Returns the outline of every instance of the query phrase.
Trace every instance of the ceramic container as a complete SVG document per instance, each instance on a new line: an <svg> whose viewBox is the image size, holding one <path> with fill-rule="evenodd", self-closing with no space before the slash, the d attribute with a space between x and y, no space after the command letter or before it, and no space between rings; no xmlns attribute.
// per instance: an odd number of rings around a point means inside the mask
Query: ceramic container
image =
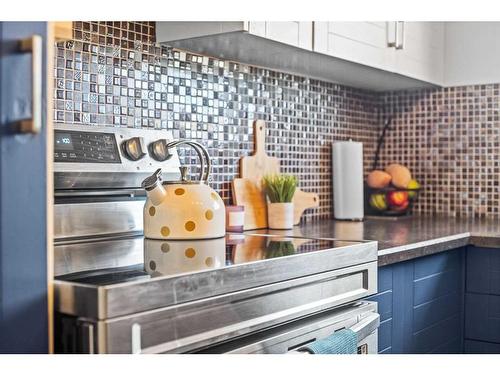
<svg viewBox="0 0 500 375"><path fill-rule="evenodd" d="M286 203L268 203L267 207L268 221L268 227L271 229L292 229L294 220L294 209L293 202Z"/></svg>
<svg viewBox="0 0 500 375"><path fill-rule="evenodd" d="M226 206L226 232L243 232L244 228L244 214L245 216L244 206L238 206L232 205L234 206Z"/></svg>

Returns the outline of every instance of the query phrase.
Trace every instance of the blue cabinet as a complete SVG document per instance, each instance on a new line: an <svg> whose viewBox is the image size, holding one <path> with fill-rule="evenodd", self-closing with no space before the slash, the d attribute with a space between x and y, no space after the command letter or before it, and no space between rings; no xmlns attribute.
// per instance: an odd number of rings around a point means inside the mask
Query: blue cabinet
<svg viewBox="0 0 500 375"><path fill-rule="evenodd" d="M500 295L500 249L484 248L469 246L467 253L467 285L466 283L467 293L477 293L491 295Z"/></svg>
<svg viewBox="0 0 500 375"><path fill-rule="evenodd" d="M392 348L393 308L394 304L393 291L393 271L396 266L385 266L378 269L378 294L369 299L378 303L378 311L380 315L380 324L378 332L378 341L379 339L378 347L379 353L392 353Z"/></svg>
<svg viewBox="0 0 500 375"><path fill-rule="evenodd" d="M49 38L47 22L0 22L0 353L47 353L49 349L48 282L47 234L47 116L48 49L53 43ZM40 92L41 98L32 98L32 85L40 82L32 79L32 63L33 53L21 52L19 46L20 40L31 37L38 34L42 40L41 68L42 72ZM42 103L40 114L41 129L38 134L20 134L16 126L19 121L34 117L38 111L33 114L31 105L34 99L40 99Z"/></svg>
<svg viewBox="0 0 500 375"><path fill-rule="evenodd" d="M378 294L370 299L378 302L381 319L381 324L379 330L379 353L463 353L464 283L464 248L454 250L391 265L379 268Z"/></svg>
<svg viewBox="0 0 500 375"><path fill-rule="evenodd" d="M468 354L496 354L500 353L500 344L497 344L480 341L474 340L467 340L466 338L464 346L464 352Z"/></svg>
<svg viewBox="0 0 500 375"><path fill-rule="evenodd" d="M481 248L470 246L467 251L466 258L467 269L465 303L465 353L500 353L500 249Z"/></svg>

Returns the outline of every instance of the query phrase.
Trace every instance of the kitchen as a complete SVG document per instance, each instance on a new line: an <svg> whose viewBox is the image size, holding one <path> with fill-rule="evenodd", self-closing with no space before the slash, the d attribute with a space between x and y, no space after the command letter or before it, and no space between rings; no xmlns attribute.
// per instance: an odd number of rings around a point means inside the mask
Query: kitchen
<svg viewBox="0 0 500 375"><path fill-rule="evenodd" d="M500 22L422 21L75 21L71 22L0 22L0 110L2 127L1 208L1 353L105 353L382 354L500 354L499 298L500 247L498 173L500 77L496 70L500 57L495 37L500 33Z"/></svg>

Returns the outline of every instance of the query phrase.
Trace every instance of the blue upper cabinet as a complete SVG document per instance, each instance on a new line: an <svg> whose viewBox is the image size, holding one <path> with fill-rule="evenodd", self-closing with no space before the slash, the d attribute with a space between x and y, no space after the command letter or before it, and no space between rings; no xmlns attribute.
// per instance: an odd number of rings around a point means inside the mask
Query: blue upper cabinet
<svg viewBox="0 0 500 375"><path fill-rule="evenodd" d="M379 268L379 293L371 299L377 301L381 320L379 331L379 353L463 353L463 337L464 249L458 249Z"/></svg>
<svg viewBox="0 0 500 375"><path fill-rule="evenodd" d="M45 353L49 350L47 289L48 281L47 234L47 99L47 52L48 24L44 22L0 22L0 246L0 353ZM37 134L30 133L30 121L33 117L41 127ZM40 37L33 39L34 34Z"/></svg>

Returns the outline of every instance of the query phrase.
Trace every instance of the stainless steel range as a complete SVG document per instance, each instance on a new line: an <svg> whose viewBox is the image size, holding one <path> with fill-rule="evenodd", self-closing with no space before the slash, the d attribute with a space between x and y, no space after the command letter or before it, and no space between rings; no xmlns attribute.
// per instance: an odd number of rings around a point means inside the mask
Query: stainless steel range
<svg viewBox="0 0 500 375"><path fill-rule="evenodd" d="M143 238L143 209L145 195L140 186L142 180L161 166L164 179L179 179L179 159L176 153L165 150L164 145L173 138L165 130L155 130L55 125L55 274L56 352L75 353L286 353L343 328L350 328L358 333L358 352L377 353L377 329L379 321L375 303L360 300L377 292L377 244L373 242L357 242L320 238L306 238L286 232L256 231L243 234L229 233L223 238L203 240L151 240Z"/></svg>

